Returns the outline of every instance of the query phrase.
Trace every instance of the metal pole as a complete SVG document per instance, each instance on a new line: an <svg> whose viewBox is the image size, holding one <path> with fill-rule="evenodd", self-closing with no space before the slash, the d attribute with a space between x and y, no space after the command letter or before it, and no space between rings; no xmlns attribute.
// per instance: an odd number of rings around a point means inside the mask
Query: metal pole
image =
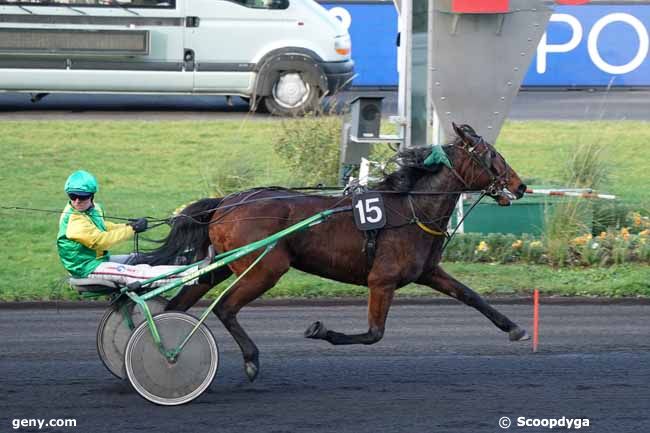
<svg viewBox="0 0 650 433"><path fill-rule="evenodd" d="M401 13L399 18L400 30L400 35L401 67L399 75L399 84L398 103L399 113L403 120L403 123L400 128L404 141L399 149L402 150L411 147L411 72L412 50L412 0L403 0L401 3Z"/></svg>
<svg viewBox="0 0 650 433"><path fill-rule="evenodd" d="M437 85L434 82L434 72L435 40L434 36L436 7L436 0L429 0L428 21L428 54L427 77L427 101L428 141L434 145L440 145L444 144L446 139L438 111L435 106L434 93L434 87ZM464 233L464 217L463 194L461 194L456 206L457 221L461 222L457 230L458 233ZM450 221L450 229L451 227L451 219Z"/></svg>

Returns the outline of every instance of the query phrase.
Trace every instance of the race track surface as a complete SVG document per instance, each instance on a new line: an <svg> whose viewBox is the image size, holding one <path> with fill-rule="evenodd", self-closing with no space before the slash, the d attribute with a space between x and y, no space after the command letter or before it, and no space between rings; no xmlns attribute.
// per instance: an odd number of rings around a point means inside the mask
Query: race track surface
<svg viewBox="0 0 650 433"><path fill-rule="evenodd" d="M145 432L350 432L504 432L498 425L499 418L509 416L513 424L508 431L523 432L567 431L567 428L517 427L517 417L589 419L590 426L580 429L585 432L650 432L650 305L541 305L540 353L532 354L530 342L510 343L506 336L473 309L460 305L405 305L392 308L384 340L373 346L332 346L324 342L303 339L302 331L315 320L321 320L332 329L357 332L366 330L365 306L316 307L264 307L244 309L239 320L260 347L262 371L256 383L247 383L238 347L213 316L208 321L220 347L220 368L209 391L187 406L161 408L146 401L104 369L95 352L95 331L102 309L1 310L0 319L0 432L31 431L102 433ZM77 427L12 429L12 419L76 419ZM529 330L532 318L530 305L497 305L498 309Z"/></svg>

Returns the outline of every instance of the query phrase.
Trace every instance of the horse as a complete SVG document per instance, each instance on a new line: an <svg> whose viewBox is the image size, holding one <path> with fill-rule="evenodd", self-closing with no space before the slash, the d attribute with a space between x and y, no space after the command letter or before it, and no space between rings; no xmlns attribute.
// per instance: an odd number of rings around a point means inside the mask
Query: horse
<svg viewBox="0 0 650 433"><path fill-rule="evenodd" d="M501 155L469 126L453 124L456 139L441 147L450 164L425 165L424 161L432 152L432 146L410 148L397 154L395 160L399 167L372 187L382 195L386 212L386 225L377 232L374 257L371 261L365 253L366 237L356 226L350 211L334 214L324 223L280 239L272 250L238 282L213 310L240 347L243 356L245 373L252 383L260 371L258 348L238 322L237 315L240 310L275 285L290 267L333 280L368 287L368 332L352 335L328 329L323 322L315 321L305 332L305 338L324 340L334 345L361 344L370 345L381 341L385 331L385 324L395 291L411 282L428 286L478 310L514 341L529 339L526 331L487 303L480 295L444 271L440 264L447 225L461 193L467 191L481 191L504 207L525 194L526 186ZM276 188L256 188L221 198L202 199L188 206L174 219L170 232L160 247L144 255L142 260L153 265L167 263L191 250L197 260L205 256L210 245L218 252L225 252L267 237L298 221L324 210L351 204L350 194L336 197ZM261 253L255 252L202 277L197 284L185 287L168 303L167 310L187 310L215 285L234 274L240 275Z"/></svg>

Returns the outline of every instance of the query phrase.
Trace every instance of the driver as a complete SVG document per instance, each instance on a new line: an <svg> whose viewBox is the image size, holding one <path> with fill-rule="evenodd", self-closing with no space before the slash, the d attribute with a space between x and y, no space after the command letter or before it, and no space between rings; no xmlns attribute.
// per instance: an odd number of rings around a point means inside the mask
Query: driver
<svg viewBox="0 0 650 433"><path fill-rule="evenodd" d="M123 285L152 278L179 268L179 266L151 266L146 264L132 265L137 258L136 254L111 256L108 250L115 245L147 229L148 223L146 218L134 219L125 224L116 224L104 220L104 213L100 204L94 202L94 196L98 189L97 179L87 171L80 170L70 174L63 188L69 199L60 217L57 244L59 257L65 269L75 278L85 278L107 280ZM197 268L191 268L183 272L152 283L151 287L160 286L195 272Z"/></svg>

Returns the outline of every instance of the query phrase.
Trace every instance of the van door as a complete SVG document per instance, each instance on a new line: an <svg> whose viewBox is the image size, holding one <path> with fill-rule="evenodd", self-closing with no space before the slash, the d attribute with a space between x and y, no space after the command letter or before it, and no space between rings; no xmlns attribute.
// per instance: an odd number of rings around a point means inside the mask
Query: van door
<svg viewBox="0 0 650 433"><path fill-rule="evenodd" d="M290 1L284 0L191 0L186 3L188 20L194 20L194 26L187 29L187 45L193 50L196 62L195 77L195 92L216 92L250 94L253 88L255 78L254 67L262 55L276 48L287 46L295 39L297 20L291 18L292 11L288 11Z"/></svg>
<svg viewBox="0 0 650 433"><path fill-rule="evenodd" d="M65 6L65 2L16 0L15 5L0 4L0 89L30 91L76 91L157 93L166 92L191 92L193 85L193 71L185 71L184 56L185 13L183 0L148 0L110 1L90 0Z"/></svg>

